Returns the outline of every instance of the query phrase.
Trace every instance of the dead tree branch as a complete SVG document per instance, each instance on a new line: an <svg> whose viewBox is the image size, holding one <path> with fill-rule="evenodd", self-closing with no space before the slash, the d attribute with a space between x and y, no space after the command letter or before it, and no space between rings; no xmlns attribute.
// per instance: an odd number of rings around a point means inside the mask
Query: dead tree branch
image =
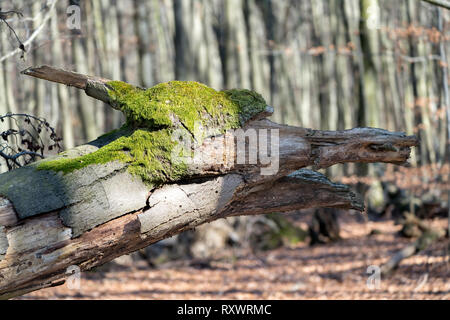
<svg viewBox="0 0 450 320"><path fill-rule="evenodd" d="M388 275L395 271L394 270L398 268L400 264L403 260L408 258L425 250L432 245L444 237L446 233L446 231L442 229L435 229L427 228L417 240L410 244L406 246L397 252L381 267L381 273L384 275Z"/></svg>
<svg viewBox="0 0 450 320"><path fill-rule="evenodd" d="M279 170L271 175L261 175L262 164L238 164L234 139L230 140L228 133L207 137L195 147L196 153L203 156L201 160L187 167L189 175L180 181L173 181L151 188L138 177L128 172L126 162L114 161L90 165L67 173L39 169L40 162L0 175L0 297L9 298L60 283L67 276L66 269L74 265L86 270L184 231L217 219L240 215L254 215L289 211L315 207L335 207L363 210L363 201L345 185L332 183L324 176L304 167L325 168L338 163L353 162L383 162L401 164L406 163L412 147L417 145L417 138L400 133L371 128L360 128L343 131L321 131L281 125L264 119L273 110L267 106L265 111L245 124L244 129L279 130ZM109 94L108 80L74 73L49 67L27 69L24 74L80 88L92 97L107 102L113 107L120 108ZM86 145L65 152L51 160L77 159L81 156L94 153L125 134L119 130ZM248 138L245 149L255 148ZM226 144L233 146L223 149L219 155L216 151Z"/></svg>
<svg viewBox="0 0 450 320"><path fill-rule="evenodd" d="M448 10L450 10L450 2L446 0L421 0L423 1L431 4L437 6L444 8Z"/></svg>

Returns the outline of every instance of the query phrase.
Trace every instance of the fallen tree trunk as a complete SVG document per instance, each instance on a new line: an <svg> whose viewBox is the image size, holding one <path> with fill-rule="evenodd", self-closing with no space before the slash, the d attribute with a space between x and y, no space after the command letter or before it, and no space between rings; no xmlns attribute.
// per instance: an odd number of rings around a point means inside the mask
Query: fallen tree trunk
<svg viewBox="0 0 450 320"><path fill-rule="evenodd" d="M113 259L202 224L230 216L263 214L315 207L333 207L363 210L363 201L346 186L330 182L325 176L304 167L325 168L338 163L353 162L383 162L401 164L406 163L412 146L417 145L417 138L370 127L336 132L313 130L280 125L265 119L272 111L271 107L264 105L254 112L253 106L240 104L249 97L252 104L260 102L254 93L248 92L239 101L239 123L246 133L277 132L270 139L272 156L276 154L277 169L264 174L274 163L251 161L251 151L261 155L261 149L267 149L267 136L259 135L259 143L244 137L241 146L233 130L238 129L230 111L219 113L205 106L198 109L204 119L202 133L195 132L184 115L185 109L172 109L168 117L137 118L130 108L135 102L130 99L129 91L122 92L123 85L105 80L47 67L27 69L25 74L83 89L89 95L125 112L128 125L93 142L23 168L0 175L0 298L9 298L32 291L62 283L68 268L75 265L84 271ZM176 129L190 135L195 142L191 148L199 157L181 167L162 152L170 141L147 147L154 134L161 136ZM127 143L142 133L146 140L130 148ZM140 159L141 153L155 161L151 170L147 170L145 159ZM233 100L237 92L218 93L220 99L226 96ZM133 93L151 95L154 91L144 91L132 87ZM245 164L238 160L243 150L248 152ZM165 86L178 91L179 82ZM110 160L100 157L106 152L114 157ZM153 97L160 103L171 104L171 99L163 101ZM153 110L160 112L161 104ZM214 95L216 91L208 91L208 95Z"/></svg>

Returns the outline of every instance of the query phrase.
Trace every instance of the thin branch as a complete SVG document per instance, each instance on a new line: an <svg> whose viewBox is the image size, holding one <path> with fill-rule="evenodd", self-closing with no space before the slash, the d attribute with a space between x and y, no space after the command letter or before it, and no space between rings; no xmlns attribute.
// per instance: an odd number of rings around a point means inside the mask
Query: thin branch
<svg viewBox="0 0 450 320"><path fill-rule="evenodd" d="M24 42L23 43L23 47L25 48L30 45L44 28L47 23L50 19L54 10L58 0L54 0L50 8L46 14L42 22L39 26L28 39ZM22 52L21 48L18 48L1 57L0 58L0 63L1 63L7 59L10 58L19 53Z"/></svg>
<svg viewBox="0 0 450 320"><path fill-rule="evenodd" d="M21 12L12 10L10 11L2 12L0 8L0 20L4 22L11 32L12 32L19 44L19 49L25 52L25 48L22 42L15 31L6 20L6 17L11 14L16 14L20 17L22 17L23 16Z"/></svg>
<svg viewBox="0 0 450 320"><path fill-rule="evenodd" d="M445 9L450 10L450 2L446 0L421 0L423 1L440 7L445 8Z"/></svg>
<svg viewBox="0 0 450 320"><path fill-rule="evenodd" d="M50 151L54 149L61 150L59 143L62 139L58 137L53 126L52 128L46 119L26 114L15 114L9 113L3 116L0 116L0 122L3 123L7 119L14 121L19 130L13 129L9 129L0 133L0 137L8 143L0 144L0 158L4 159L10 172L13 168L18 168L29 164L39 158L43 159L46 146L42 138L41 134L44 129L49 135L50 140L55 143L46 147ZM24 118L24 124L19 123L19 116ZM12 147L11 145L15 145L17 149ZM25 126L28 126L32 129L29 129Z"/></svg>
<svg viewBox="0 0 450 320"><path fill-rule="evenodd" d="M5 155L2 154L2 156L13 161L15 161L19 158L23 156L30 155L28 156L38 157L42 159L44 159L44 156L41 154L35 152L27 151L23 151L19 153L11 156Z"/></svg>
<svg viewBox="0 0 450 320"><path fill-rule="evenodd" d="M107 92L108 88L107 82L110 80L102 78L90 76L49 66L31 67L21 72L22 74L45 80L77 88L85 91L87 95L111 105L114 109L114 103L109 96Z"/></svg>
<svg viewBox="0 0 450 320"><path fill-rule="evenodd" d="M5 20L6 20L11 16L15 14L16 15L20 17L23 17L23 15L20 11L14 10L5 11L1 11L1 7L0 10L0 19Z"/></svg>

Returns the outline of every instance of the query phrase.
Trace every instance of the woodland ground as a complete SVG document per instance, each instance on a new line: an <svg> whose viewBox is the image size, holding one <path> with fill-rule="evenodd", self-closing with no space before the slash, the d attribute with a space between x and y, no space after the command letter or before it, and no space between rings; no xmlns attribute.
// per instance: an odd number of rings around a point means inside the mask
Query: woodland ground
<svg viewBox="0 0 450 320"><path fill-rule="evenodd" d="M358 216L348 214L340 218L342 240L333 244L310 246L302 244L254 254L246 250L232 250L206 264L201 264L186 260L167 263L154 269L148 267L144 260L126 264L111 263L92 272L82 273L81 290L69 290L66 285L42 290L24 296L18 299L450 299L450 262L448 248L445 242L437 243L424 252L403 261L399 269L389 277L382 277L379 289L371 290L367 287L367 266L383 264L396 251L413 240L400 237L397 233L402 228L392 221L366 222ZM431 224L446 227L446 219L434 219ZM369 235L375 229L381 231L381 234Z"/></svg>

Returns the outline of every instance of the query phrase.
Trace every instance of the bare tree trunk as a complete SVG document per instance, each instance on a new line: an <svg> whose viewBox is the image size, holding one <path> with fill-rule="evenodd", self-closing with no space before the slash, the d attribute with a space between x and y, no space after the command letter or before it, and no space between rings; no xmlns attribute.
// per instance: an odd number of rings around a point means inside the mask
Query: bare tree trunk
<svg viewBox="0 0 450 320"><path fill-rule="evenodd" d="M80 111L81 118L83 131L83 137L84 141L89 141L94 139L98 136L97 129L93 112L89 107L89 99L83 94L78 94L78 102L77 107ZM89 74L88 68L89 69L88 57L86 55L86 42L84 37L80 34L77 33L80 31L73 31L72 34L73 38L72 43L72 55L74 63L77 67L77 71L84 74ZM77 1L71 0L71 4L80 4Z"/></svg>
<svg viewBox="0 0 450 320"><path fill-rule="evenodd" d="M251 83L249 66L247 62L249 57L248 52L247 34L243 11L244 5L242 0L230 0L224 2L226 39L226 61L225 65L226 71L226 88L240 87L249 88Z"/></svg>
<svg viewBox="0 0 450 320"><path fill-rule="evenodd" d="M122 79L120 60L121 53L120 50L120 36L118 18L117 0L94 0L94 2L100 2L100 10L103 15L103 27L105 41L104 46L105 52L107 59L105 62L106 68L106 74L113 79ZM107 118L110 122L107 127L112 128L118 127L123 120L122 114L115 112L111 112L112 110L106 108Z"/></svg>
<svg viewBox="0 0 450 320"><path fill-rule="evenodd" d="M176 79L181 80L191 80L195 79L194 65L193 64L194 59L192 46L189 39L187 30L192 27L192 0L174 0L173 5L175 24L175 36L174 40L175 44L175 71Z"/></svg>
<svg viewBox="0 0 450 320"><path fill-rule="evenodd" d="M444 155L444 159L448 159L444 163L449 161L450 157L450 97L448 79L448 62L445 47L443 41L439 45L440 51L440 55L443 63L442 66L442 76L443 100L446 107L446 117L447 123L444 122L443 128L447 127L447 134L443 137L447 137L447 142L445 145ZM448 227L447 232L450 239L450 188L447 192L448 214ZM438 30L443 33L443 24L442 9L438 8ZM442 139L445 141L446 139Z"/></svg>
<svg viewBox="0 0 450 320"><path fill-rule="evenodd" d="M141 84L146 87L150 87L154 84L153 73L153 65L152 56L150 52L150 46L151 42L150 35L152 31L150 30L147 19L149 14L148 9L148 1L139 0L141 1L137 1L137 6L135 9L135 16L134 16L136 32L138 40L138 53L139 57L138 64L139 79Z"/></svg>

